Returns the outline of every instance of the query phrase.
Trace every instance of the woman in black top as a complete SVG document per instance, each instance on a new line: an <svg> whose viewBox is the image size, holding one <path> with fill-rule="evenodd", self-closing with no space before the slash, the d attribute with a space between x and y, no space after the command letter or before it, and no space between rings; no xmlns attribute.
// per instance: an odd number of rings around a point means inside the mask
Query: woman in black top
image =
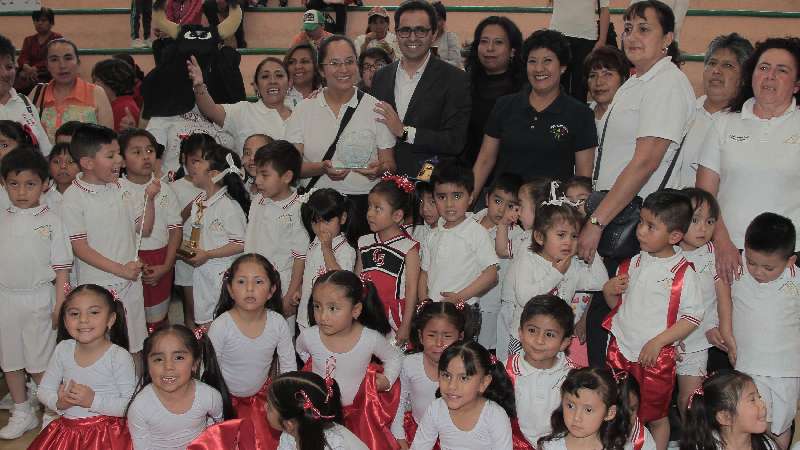
<svg viewBox="0 0 800 450"><path fill-rule="evenodd" d="M475 193L480 191L491 173L515 173L524 177L545 176L566 180L574 175L591 176L597 137L593 114L587 105L562 92L560 78L570 61L570 52L566 38L557 31L543 29L533 33L524 43L522 54L529 83L518 93L502 97L498 99L487 121L480 151L474 167L475 179Z"/></svg>
<svg viewBox="0 0 800 450"><path fill-rule="evenodd" d="M524 82L524 73L521 53L522 35L515 23L505 16L490 16L481 21L476 27L465 69L469 73L471 84L472 107L466 144L462 160L471 167L475 163L483 138L485 124L498 97L518 92Z"/></svg>

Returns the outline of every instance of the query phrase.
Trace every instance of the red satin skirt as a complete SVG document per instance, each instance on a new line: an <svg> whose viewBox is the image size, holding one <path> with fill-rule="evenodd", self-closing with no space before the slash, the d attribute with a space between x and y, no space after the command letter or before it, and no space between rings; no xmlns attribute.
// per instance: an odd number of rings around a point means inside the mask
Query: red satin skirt
<svg viewBox="0 0 800 450"><path fill-rule="evenodd" d="M105 416L101 415L82 419L70 419L62 417L50 423L36 438L29 446L28 450L132 450L132 441L124 418Z"/></svg>
<svg viewBox="0 0 800 450"><path fill-rule="evenodd" d="M512 431L512 438L513 450L535 450L534 446L526 439L520 428L518 418L511 419Z"/></svg>
<svg viewBox="0 0 800 450"><path fill-rule="evenodd" d="M204 432L188 445L187 450L260 450L256 445L256 438L253 423L248 419L234 419L210 426ZM276 443L270 450L278 447Z"/></svg>
<svg viewBox="0 0 800 450"><path fill-rule="evenodd" d="M612 336L608 345L607 358L607 365L611 368L626 371L638 381L640 388L640 403L638 416L642 423L646 424L652 421L667 417L674 387L674 382L676 374L675 348L671 346L664 347L660 352L655 365L651 367L642 367L638 362L630 362L624 357L619 349L616 339Z"/></svg>
<svg viewBox="0 0 800 450"><path fill-rule="evenodd" d="M232 403L237 415L237 419L249 419L252 423L254 429L256 441L256 447L260 450L271 450L277 448L280 437L280 432L272 428L269 424L266 417L267 392L272 380L268 378L260 390L252 396L246 397L238 397L231 395Z"/></svg>
<svg viewBox="0 0 800 450"><path fill-rule="evenodd" d="M411 411L407 411L404 413L403 426L406 437L406 441L410 447L413 442L418 426L415 420ZM438 438L432 450L440 450Z"/></svg>
<svg viewBox="0 0 800 450"><path fill-rule="evenodd" d="M143 283L144 303L144 307L150 307L158 305L169 299L172 290L174 267L171 271L162 276L158 283L155 286ZM162 265L166 258L167 246L160 249L150 250L139 250L139 259L145 266L150 265Z"/></svg>

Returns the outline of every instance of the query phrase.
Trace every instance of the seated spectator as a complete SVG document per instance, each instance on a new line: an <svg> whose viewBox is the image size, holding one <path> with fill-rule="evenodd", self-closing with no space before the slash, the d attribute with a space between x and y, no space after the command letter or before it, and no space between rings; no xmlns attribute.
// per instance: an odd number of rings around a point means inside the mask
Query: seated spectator
<svg viewBox="0 0 800 450"><path fill-rule="evenodd" d="M140 109L133 96L133 91L135 83L135 76L134 69L127 63L118 59L107 59L97 63L92 70L92 76L93 82L104 90L110 102L114 118L114 130L118 132L130 128L137 128L140 115Z"/></svg>
<svg viewBox="0 0 800 450"><path fill-rule="evenodd" d="M333 34L327 31L323 27L325 23L325 16L321 11L310 9L305 12L303 16L303 27L301 32L294 37L291 43L291 48L303 44L309 44L317 50L322 40Z"/></svg>
<svg viewBox="0 0 800 450"><path fill-rule="evenodd" d="M51 41L63 36L51 30L54 24L54 13L52 9L44 7L33 12L32 17L36 33L25 38L18 59L18 71L15 85L15 89L22 94L28 94L37 83L46 83L52 78L47 70L46 59L46 46Z"/></svg>
<svg viewBox="0 0 800 450"><path fill-rule="evenodd" d="M400 56L400 52L395 34L389 31L389 15L385 8L380 6L374 6L368 13L368 25L366 33L358 36L354 42L357 52L359 56L366 50L370 48L380 48L386 52L390 57L392 61Z"/></svg>
<svg viewBox="0 0 800 450"><path fill-rule="evenodd" d="M437 54L443 60L457 67L462 68L463 64L461 53L461 46L459 38L455 32L447 31L446 26L446 9L441 1L437 1L432 4L436 12L438 25L437 23L436 33L434 37L433 47L437 49Z"/></svg>
<svg viewBox="0 0 800 450"><path fill-rule="evenodd" d="M360 0L302 0L307 10L312 10L323 11L329 8L329 7L333 9L336 15L335 23L325 23L327 31L338 34L345 34L346 32L347 10L346 9L348 4L354 4L361 7L364 3Z"/></svg>
<svg viewBox="0 0 800 450"><path fill-rule="evenodd" d="M124 61L133 67L135 75L134 92L134 99L141 110L143 103L143 98L141 94L141 86L144 79L145 75L141 68L136 63L131 55L127 53L120 53L112 56L112 58L118 59Z"/></svg>
<svg viewBox="0 0 800 450"><path fill-rule="evenodd" d="M358 88L368 93L371 91L372 83L372 79L375 73L382 68L392 63L391 57L381 47L373 47L367 49L359 55L359 71L361 79L358 85Z"/></svg>

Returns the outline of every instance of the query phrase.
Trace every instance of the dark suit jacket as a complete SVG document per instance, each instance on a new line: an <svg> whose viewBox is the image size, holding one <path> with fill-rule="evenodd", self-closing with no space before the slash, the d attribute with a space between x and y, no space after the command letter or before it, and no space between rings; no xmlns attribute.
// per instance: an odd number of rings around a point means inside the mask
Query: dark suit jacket
<svg viewBox="0 0 800 450"><path fill-rule="evenodd" d="M407 112L403 121L404 125L416 128L414 144L398 141L394 151L399 173L415 177L423 162L437 155L440 159L458 157L464 149L471 108L471 97L469 89L469 78L465 72L432 55L412 96ZM399 60L379 70L373 77L372 95L378 99L389 103L396 109L394 90L397 70Z"/></svg>

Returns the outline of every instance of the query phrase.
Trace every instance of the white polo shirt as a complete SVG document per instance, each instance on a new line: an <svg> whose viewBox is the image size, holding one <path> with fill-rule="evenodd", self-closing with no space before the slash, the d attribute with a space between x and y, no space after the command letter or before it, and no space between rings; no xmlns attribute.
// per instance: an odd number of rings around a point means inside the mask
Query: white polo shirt
<svg viewBox="0 0 800 450"><path fill-rule="evenodd" d="M180 216L180 209L176 195L168 183L162 183L159 194L153 200L154 203L155 219L151 234L147 237L143 237L140 250L155 250L163 248L167 246L169 241L169 232L174 229L181 228L183 222ZM130 181L126 178L119 179L123 189L123 196L137 202L136 209L143 211L144 203L145 190L148 184L137 184Z"/></svg>
<svg viewBox="0 0 800 450"><path fill-rule="evenodd" d="M644 74L631 76L618 90L609 108L601 120L603 127L610 114L596 186L596 190L609 190L633 157L637 139L643 137L657 137L672 141L658 168L638 193L644 198L658 188L676 151L687 132L695 113L695 98L692 86L685 74L672 63L670 57L664 57ZM675 187L677 178L674 172L666 187Z"/></svg>
<svg viewBox="0 0 800 450"><path fill-rule="evenodd" d="M554 0L552 14L549 28L560 32L567 36L572 37L596 41L598 38L598 29L597 0ZM599 0L600 8L609 7L609 0Z"/></svg>
<svg viewBox="0 0 800 450"><path fill-rule="evenodd" d="M800 275L796 266L792 265L783 272L777 279L767 283L758 283L746 269L740 279L735 281L731 288L733 303L733 331L737 346L737 354L736 369L750 374L777 377L800 377L800 360L797 356L800 352Z"/></svg>
<svg viewBox="0 0 800 450"><path fill-rule="evenodd" d="M493 242L487 230L468 216L463 222L452 228L444 228L445 220L440 218L437 227L431 231L423 247L421 263L421 269L427 272L428 280L428 296L434 301L442 301L441 292L457 292L471 284L483 271L491 266L499 266L499 260L496 254ZM479 299L474 297L466 300L469 304L475 304Z"/></svg>
<svg viewBox="0 0 800 450"><path fill-rule="evenodd" d="M302 203L298 200L299 196L295 191L287 198L277 202L258 194L254 197L251 204L245 238L245 253L259 253L269 260L280 274L282 294L286 294L291 278L293 265L296 258L305 258L309 243L308 233L303 224L300 210Z"/></svg>
<svg viewBox="0 0 800 450"><path fill-rule="evenodd" d="M247 138L254 134L265 134L275 140L283 139L285 132L285 124L277 110L268 107L260 100L255 102L243 101L233 104L221 104L226 114L223 129L235 137L235 142L233 150L240 156L243 152L243 147Z"/></svg>
<svg viewBox="0 0 800 450"><path fill-rule="evenodd" d="M162 169L164 173L171 171L177 171L180 166L179 156L181 139L196 133L205 133L214 138L219 144L238 152L241 156L241 148L234 148L234 137L227 131L206 119L195 106L192 110L181 115L165 117L152 117L145 128L155 137L157 142L165 146L165 150L162 159Z"/></svg>
<svg viewBox="0 0 800 450"><path fill-rule="evenodd" d="M29 127L38 142L39 148L44 156L48 156L51 150L52 146L47 134L42 126L37 109L29 99L27 106L19 93L15 89L11 88L9 92L10 98L5 104L0 103L0 120L10 120Z"/></svg>
<svg viewBox="0 0 800 450"><path fill-rule="evenodd" d="M305 261L301 294L301 297L297 312L297 323L305 328L309 328L308 311L308 305L312 296L313 284L319 276L327 272L320 241L316 237L309 245L304 257ZM340 234L334 237L331 244L335 259L342 270L353 270L355 266L356 256L356 251L348 242L344 234Z"/></svg>
<svg viewBox="0 0 800 450"><path fill-rule="evenodd" d="M685 353L695 352L707 349L712 346L708 341L704 333L718 325L716 284L719 280L716 270L714 247L712 243L708 243L692 251L684 251L684 255L694 266L699 284L704 312L700 325L688 336L683 341Z"/></svg>
<svg viewBox="0 0 800 450"><path fill-rule="evenodd" d="M686 259L680 247L674 247L676 254L667 258L654 257L643 251L631 259L628 272L629 282L627 290L622 296L622 303L617 313L613 316L611 332L617 340L621 352L628 361L638 361L640 350L653 338L668 328L667 324L670 296L676 271L682 262ZM690 267L685 270L676 320L686 320L698 326L703 318L703 304L696 272Z"/></svg>
<svg viewBox="0 0 800 450"><path fill-rule="evenodd" d="M357 145L361 151L371 153L370 162L378 160L378 149L389 149L394 147L396 138L383 123L375 121L379 117L375 110L378 100L368 94L364 94L359 105L355 92L350 100L341 107L337 117L327 104L323 90L314 98L304 100L295 109L286 126L286 140L294 144L304 145L303 160L307 162L320 162L336 136L342 118L348 107L357 107L337 144L337 149L331 159L334 167L339 160L336 155L351 149ZM315 186L319 188L332 188L346 195L357 194L368 194L370 190L379 180L370 180L362 175L351 171L344 180L334 181L323 175ZM303 182L309 182L308 177Z"/></svg>
<svg viewBox="0 0 800 450"><path fill-rule="evenodd" d="M136 259L135 251L136 223L142 211L136 210L136 203L130 196L126 197L119 181L103 185L96 185L82 182L83 173L79 173L71 185L64 193L62 205L62 218L67 228L70 241L85 240L92 249L109 259L123 265ZM91 283L106 286L123 283L127 280L99 269L76 257L76 266L79 284Z"/></svg>
<svg viewBox="0 0 800 450"><path fill-rule="evenodd" d="M733 243L739 248L744 248L745 230L754 217L764 212L772 212L788 217L796 224L800 224L800 187L797 182L800 169L800 118L795 99L782 115L771 119L760 119L752 111L756 99L752 98L744 103L741 112L724 113L714 118L713 128L704 142L699 164L719 174L720 180L717 197L723 218ZM800 247L800 233L796 243Z"/></svg>
<svg viewBox="0 0 800 450"><path fill-rule="evenodd" d="M199 247L206 250L213 250L224 246L230 243L243 245L246 225L246 216L240 205L227 194L227 187L223 187L209 198L205 199L206 194L203 195L203 203L205 207L201 221L202 226L200 234ZM211 259L204 264L221 265L229 265L240 255L236 254L224 257ZM187 227L194 223L198 213L198 204L194 203Z"/></svg>
<svg viewBox="0 0 800 450"><path fill-rule="evenodd" d="M47 285L51 286L55 276L55 270L71 270L73 258L72 250L68 240L66 229L60 217L51 211L47 205L41 205L35 208L21 209L12 206L0 213L0 227L3 231L0 235L0 254L7 256L0 272L0 289L27 290ZM10 255L18 255L12 259Z"/></svg>
<svg viewBox="0 0 800 450"><path fill-rule="evenodd" d="M698 164L706 137L712 128L712 119L723 112L710 113L703 107L708 96L704 95L697 98L696 103L696 112L680 154L679 159L674 172L678 178L675 183L677 187L682 188L695 186Z"/></svg>

